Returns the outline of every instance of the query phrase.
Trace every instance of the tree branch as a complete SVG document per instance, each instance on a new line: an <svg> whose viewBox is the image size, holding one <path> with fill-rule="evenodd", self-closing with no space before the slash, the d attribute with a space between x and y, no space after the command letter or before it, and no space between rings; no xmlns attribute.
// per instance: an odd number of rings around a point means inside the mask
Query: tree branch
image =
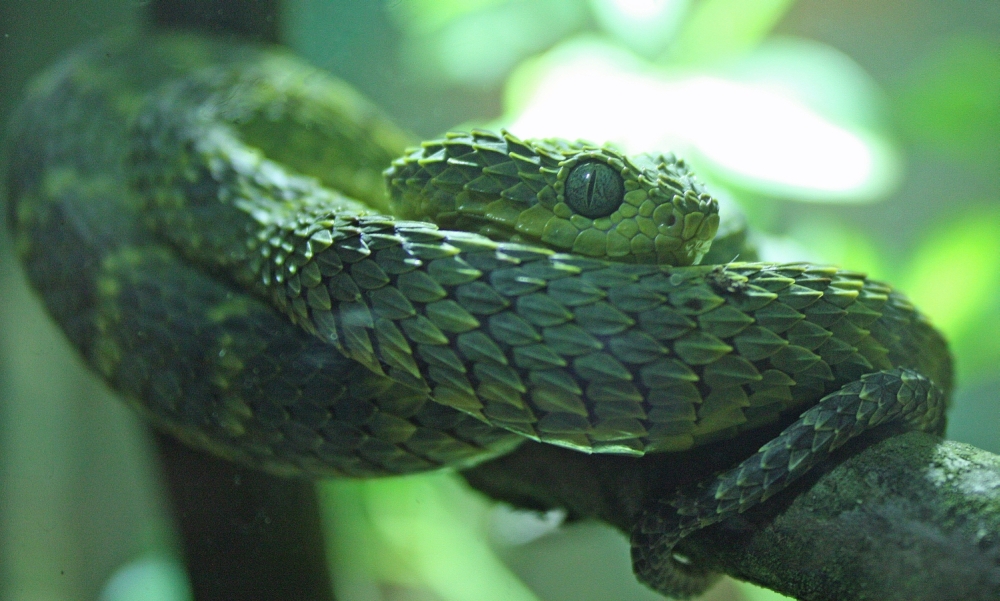
<svg viewBox="0 0 1000 601"><path fill-rule="evenodd" d="M839 455L847 458L818 469L787 490L740 516L702 530L683 541L679 549L696 563L761 585L803 601L904 600L1000 600L1000 456L919 432L909 432L874 443L861 441ZM729 461L728 456L742 452L720 446L681 455L655 455L639 459L585 455L541 444L528 444L514 453L465 472L466 480L486 494L521 507L536 509L565 507L573 518L598 518L628 534L645 504L663 497L676 486ZM756 440L732 446L753 446Z"/></svg>

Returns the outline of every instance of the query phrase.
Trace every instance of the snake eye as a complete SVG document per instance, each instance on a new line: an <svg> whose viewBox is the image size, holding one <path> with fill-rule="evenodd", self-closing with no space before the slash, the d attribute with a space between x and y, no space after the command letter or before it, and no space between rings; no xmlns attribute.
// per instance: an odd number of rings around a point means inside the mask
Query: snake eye
<svg viewBox="0 0 1000 601"><path fill-rule="evenodd" d="M623 200L624 190L623 180L617 172L603 162L590 161L575 166L568 176L565 187L565 201L569 207L579 214L592 219L609 215L617 209Z"/></svg>

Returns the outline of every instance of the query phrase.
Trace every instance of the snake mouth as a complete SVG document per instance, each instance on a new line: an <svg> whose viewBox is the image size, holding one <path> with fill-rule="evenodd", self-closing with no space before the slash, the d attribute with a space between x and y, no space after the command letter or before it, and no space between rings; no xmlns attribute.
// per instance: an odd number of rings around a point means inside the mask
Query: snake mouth
<svg viewBox="0 0 1000 601"><path fill-rule="evenodd" d="M716 200L705 194L687 200L679 196L661 206L665 211L659 221L654 213L648 224L639 224L629 238L619 232L629 233L628 228L609 226L600 219L575 224L573 229L559 227L560 220L549 219L546 226L538 232L531 228L511 226L509 219L457 212L438 216L437 221L442 228L474 232L499 242L512 242L540 246L556 252L569 252L621 263L651 263L676 266L696 265L708 251L719 227Z"/></svg>
<svg viewBox="0 0 1000 601"><path fill-rule="evenodd" d="M480 215L461 213L454 213L444 218L440 216L436 220L443 229L452 229L477 233L498 242L517 242L537 245L557 251L561 250L534 238L520 236L507 222L502 220Z"/></svg>
<svg viewBox="0 0 1000 601"><path fill-rule="evenodd" d="M669 264L675 266L686 266L699 264L710 248L712 241L698 238L685 241L678 250L668 254L665 258L660 258L658 262L662 264Z"/></svg>

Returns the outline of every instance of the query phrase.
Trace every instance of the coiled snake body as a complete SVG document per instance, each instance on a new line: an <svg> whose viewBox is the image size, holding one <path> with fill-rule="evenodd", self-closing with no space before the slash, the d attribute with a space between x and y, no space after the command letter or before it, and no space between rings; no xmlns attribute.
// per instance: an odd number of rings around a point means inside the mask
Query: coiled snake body
<svg viewBox="0 0 1000 601"><path fill-rule="evenodd" d="M698 266L719 226L718 206L678 159L668 155L625 156L610 148L559 141L522 141L507 133L472 132L425 143L390 163L408 140L349 88L279 51L245 48L182 36L165 36L154 42L103 41L75 53L35 81L8 135L7 216L28 275L54 317L93 367L153 422L194 446L281 474L370 476L466 465L509 451L525 437L593 452L640 454L684 450L796 414L803 416L753 457L688 494L650 506L633 534L633 556L638 577L663 593L689 596L704 587L708 575L673 561L672 548L685 534L743 510L774 493L852 436L887 421L940 432L951 379L950 359L942 338L900 294L859 274L804 264L737 263Z"/></svg>

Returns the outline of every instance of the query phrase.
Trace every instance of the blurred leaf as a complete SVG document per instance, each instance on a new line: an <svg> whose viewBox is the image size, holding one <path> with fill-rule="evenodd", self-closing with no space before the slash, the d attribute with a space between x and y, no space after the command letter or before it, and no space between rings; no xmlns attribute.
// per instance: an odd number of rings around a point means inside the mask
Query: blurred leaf
<svg viewBox="0 0 1000 601"><path fill-rule="evenodd" d="M100 601L191 601L193 596L184 567L178 560L171 558L151 556L139 559L122 567L114 573L100 595Z"/></svg>
<svg viewBox="0 0 1000 601"><path fill-rule="evenodd" d="M644 56L650 57L660 52L673 37L688 10L689 0L589 0L596 19L603 29L614 35L619 42Z"/></svg>
<svg viewBox="0 0 1000 601"><path fill-rule="evenodd" d="M738 81L762 87L795 99L835 122L854 127L875 128L884 127L886 103L883 92L871 75L841 50L814 40L792 37L778 37L764 40L760 45L731 63L718 66L721 74Z"/></svg>
<svg viewBox="0 0 1000 601"><path fill-rule="evenodd" d="M429 31L438 30L449 22L470 13L489 7L509 2L509 0L390 0L385 3L396 17L397 23L406 30Z"/></svg>
<svg viewBox="0 0 1000 601"><path fill-rule="evenodd" d="M367 570L369 578L376 581L415 585L428 589L444 601L537 601L536 597L500 561L486 542L484 517L490 504L469 491L453 474L440 472L435 474L359 481L330 481L322 483L324 505L337 539L335 556L352 563L354 587L360 587L358 570ZM368 538L360 544L367 561L358 562L351 557L355 552L354 544L363 540L354 537Z"/></svg>
<svg viewBox="0 0 1000 601"><path fill-rule="evenodd" d="M828 217L821 219L807 218L795 224L789 233L790 237L801 244L808 254L794 259L818 263L835 265L848 270L864 272L873 279L884 280L891 275L884 261L884 249L874 240L857 228L833 218Z"/></svg>
<svg viewBox="0 0 1000 601"><path fill-rule="evenodd" d="M336 577L333 582L335 597L339 599L358 599L379 600L381 596L378 590L382 580L390 580L397 583L417 580L402 569L391 576L383 576L386 572L400 564L392 554L391 550L379 543L364 504L364 480L330 479L317 481L317 492L320 502L329 562Z"/></svg>
<svg viewBox="0 0 1000 601"><path fill-rule="evenodd" d="M976 156L991 147L996 155L1000 138L1000 45L994 40L963 37L935 47L912 71L898 94L897 107L899 123L905 133L918 142L940 146L946 150L966 156Z"/></svg>
<svg viewBox="0 0 1000 601"><path fill-rule="evenodd" d="M593 38L576 38L558 46L539 58L523 63L508 80L508 124L519 136L581 138L618 143L630 152L676 151L700 167L710 167L718 178L761 194L804 200L845 202L871 200L885 194L895 185L898 161L895 150L884 136L865 128L835 123L772 82L784 79L775 72L765 84L719 76L707 71L673 71L656 67L621 48ZM857 95L860 99L844 103L862 104L866 90L844 87L839 92L846 96ZM826 62L813 65L819 77L827 75L835 81L841 80L835 71L824 72Z"/></svg>
<svg viewBox="0 0 1000 601"><path fill-rule="evenodd" d="M949 339L957 358L960 376L976 378L975 371L988 366L995 374L995 366L1000 359L1000 302L1000 208L992 205L969 208L929 233L913 257L907 276L899 282L900 287Z"/></svg>
<svg viewBox="0 0 1000 601"><path fill-rule="evenodd" d="M794 601L794 599L784 596L771 590L759 587L746 582L739 581L735 581L745 600L746 601Z"/></svg>
<svg viewBox="0 0 1000 601"><path fill-rule="evenodd" d="M752 48L764 38L793 4L795 0L702 0L694 9L684 24L667 56L672 63L679 64L707 63L742 53Z"/></svg>
<svg viewBox="0 0 1000 601"><path fill-rule="evenodd" d="M975 317L991 298L1000 282L1000 209L993 207L974 207L955 217L929 233L915 254L904 288L912 299L929 315L942 330L949 333L955 332Z"/></svg>
<svg viewBox="0 0 1000 601"><path fill-rule="evenodd" d="M997 379L997 366L1000 361L1000 336L995 334L1000 331L1000 289L996 289L991 307L987 308L977 321L969 324L967 328L953 343L953 350L957 358L959 381L961 385L977 385L984 381L993 380L992 400L995 404L1000 397L1000 386ZM995 426L998 422L990 422L994 427L992 431L994 436L998 436Z"/></svg>
<svg viewBox="0 0 1000 601"><path fill-rule="evenodd" d="M895 187L899 172L897 153L887 138L878 133L833 122L800 101L780 92L761 86L702 76L679 82L673 93L687 100L682 109L686 119L682 123L684 137L693 149L731 182L763 194L792 199L826 202L861 202L875 200Z"/></svg>
<svg viewBox="0 0 1000 601"><path fill-rule="evenodd" d="M446 85L453 82L468 85L498 85L519 61L554 44L583 25L587 15L581 0L450 0L437 7L430 0L411 5L404 2L401 8L393 12L406 35L401 58L407 67L429 85ZM410 13L421 15L411 24Z"/></svg>

